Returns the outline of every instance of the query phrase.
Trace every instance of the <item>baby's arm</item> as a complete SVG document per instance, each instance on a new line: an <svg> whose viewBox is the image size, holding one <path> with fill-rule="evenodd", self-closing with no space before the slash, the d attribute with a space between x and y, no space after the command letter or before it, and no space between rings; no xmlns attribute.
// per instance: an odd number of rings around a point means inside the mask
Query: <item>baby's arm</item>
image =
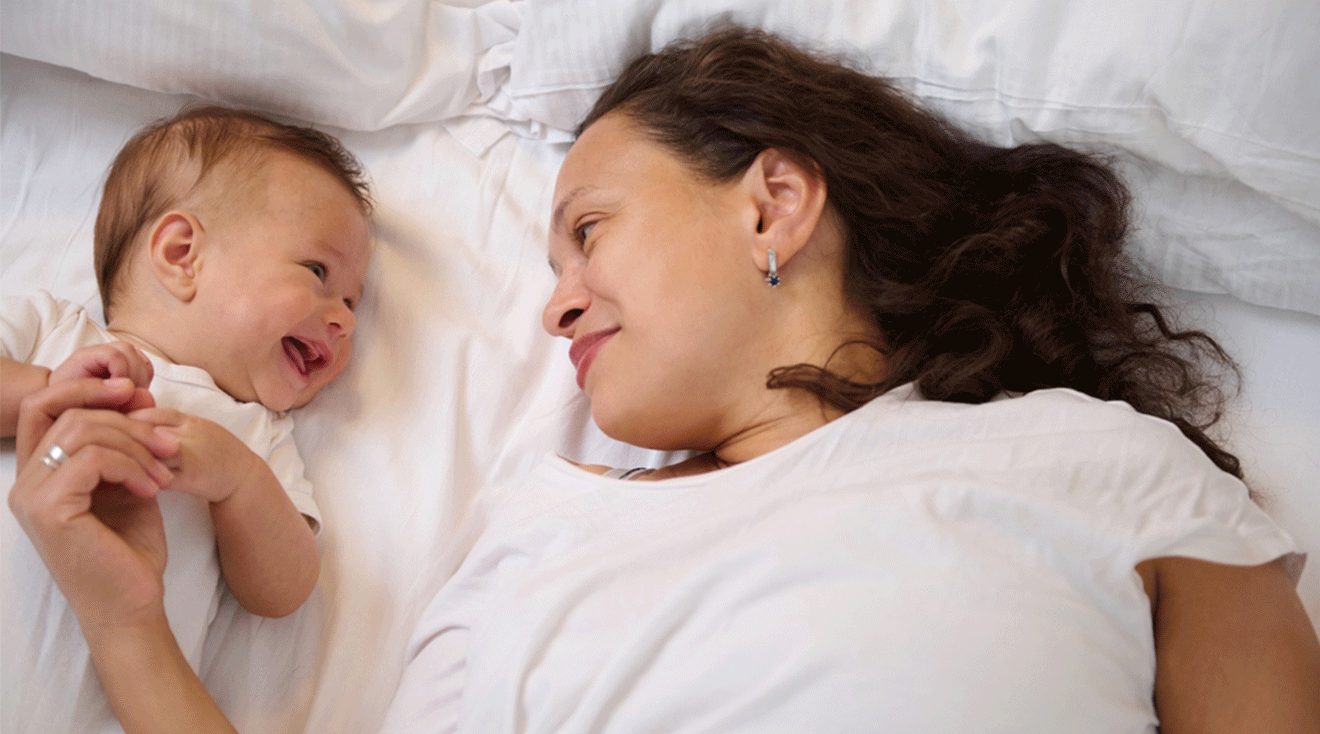
<svg viewBox="0 0 1320 734"><path fill-rule="evenodd" d="M157 430L178 437L179 451L164 461L177 475L164 489L186 492L209 500L222 571L232 593L247 611L264 616L279 617L292 613L308 598L319 576L319 552L312 530L265 461L228 430L211 421L168 409L155 408L132 413L132 417L157 424Z"/></svg>

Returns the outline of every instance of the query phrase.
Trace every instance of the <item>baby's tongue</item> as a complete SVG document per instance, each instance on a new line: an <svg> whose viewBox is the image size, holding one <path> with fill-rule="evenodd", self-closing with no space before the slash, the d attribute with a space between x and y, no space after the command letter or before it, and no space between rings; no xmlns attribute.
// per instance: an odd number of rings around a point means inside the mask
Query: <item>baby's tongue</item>
<svg viewBox="0 0 1320 734"><path fill-rule="evenodd" d="M307 352L308 348L300 341L291 337L284 337L283 342L284 350L300 373L306 374L307 370L307 362L309 358Z"/></svg>

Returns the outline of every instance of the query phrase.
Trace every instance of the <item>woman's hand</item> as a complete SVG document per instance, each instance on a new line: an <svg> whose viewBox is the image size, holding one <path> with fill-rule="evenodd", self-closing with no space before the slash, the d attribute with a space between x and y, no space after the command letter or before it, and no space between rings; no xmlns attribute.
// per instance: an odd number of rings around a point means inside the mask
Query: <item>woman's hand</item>
<svg viewBox="0 0 1320 734"><path fill-rule="evenodd" d="M0 371L0 435L7 437L18 435L17 425L22 404L28 397L52 385L83 379L101 379L125 378L135 386L119 409L124 412L155 405L147 389L153 377L153 369L150 361L135 347L123 341L88 346L76 351L54 370L38 365L21 362L5 357L0 357L3 367ZM17 460L20 465L26 461L32 449L32 443L20 442L17 448ZM33 442L41 437L41 433L28 434ZM52 423L55 416L49 416Z"/></svg>
<svg viewBox="0 0 1320 734"><path fill-rule="evenodd" d="M142 398L132 378L77 378L57 383L26 398L20 415L18 440L25 448L17 478L9 494L9 505L71 605L89 637L104 626L131 625L161 612L163 595L161 577L167 556L156 492L173 477L159 457L173 455L178 442L154 431L152 425L123 416L118 409Z"/></svg>
<svg viewBox="0 0 1320 734"><path fill-rule="evenodd" d="M155 402L148 389L154 374L150 361L136 348L123 341L80 348L50 373L45 388L25 395L20 404L16 428L16 461L20 467L27 463L38 441L66 407L92 407L53 400L46 390L76 384L80 393L89 396L96 395L97 408L118 410L123 413L154 406ZM106 387L109 391L99 390L98 386ZM75 393L60 393L67 396Z"/></svg>
<svg viewBox="0 0 1320 734"><path fill-rule="evenodd" d="M71 380L92 377L104 379L126 377L144 389L149 387L154 371L151 363L140 350L127 342L117 341L83 347L77 350L51 371L48 383L52 385Z"/></svg>
<svg viewBox="0 0 1320 734"><path fill-rule="evenodd" d="M166 561L165 535L156 495L174 476L160 459L179 453L179 438L155 430L155 425L128 417L120 411L154 405L137 375L105 379L85 376L57 382L25 399L19 418L19 444L27 447L17 479L9 494L9 505L33 543L77 617L107 697L126 733L234 731L189 665L172 634L164 612L162 576Z"/></svg>

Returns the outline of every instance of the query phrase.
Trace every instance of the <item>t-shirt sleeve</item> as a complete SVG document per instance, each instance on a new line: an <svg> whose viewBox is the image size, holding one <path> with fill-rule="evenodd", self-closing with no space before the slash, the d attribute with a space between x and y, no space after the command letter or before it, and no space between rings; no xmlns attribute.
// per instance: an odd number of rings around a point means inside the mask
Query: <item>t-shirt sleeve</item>
<svg viewBox="0 0 1320 734"><path fill-rule="evenodd" d="M44 334L62 319L76 315L78 308L70 303L56 299L46 292L40 292L30 297L6 296L0 299L0 356L31 364L34 353Z"/></svg>
<svg viewBox="0 0 1320 734"><path fill-rule="evenodd" d="M1138 414L1134 428L1128 435L1131 459L1129 490L1140 493L1131 505L1139 511L1133 519L1133 556L1139 561L1174 555L1230 565L1254 566L1282 558L1295 583L1306 560L1297 543L1252 498L1245 483L1220 469L1196 446L1186 439L1174 425Z"/></svg>
<svg viewBox="0 0 1320 734"><path fill-rule="evenodd" d="M289 416L283 416L275 420L273 435L269 451L265 458L273 473L282 485L297 509L307 518L314 532L319 535L322 520L320 510L314 499L312 486L305 476L305 467L293 438L293 419Z"/></svg>

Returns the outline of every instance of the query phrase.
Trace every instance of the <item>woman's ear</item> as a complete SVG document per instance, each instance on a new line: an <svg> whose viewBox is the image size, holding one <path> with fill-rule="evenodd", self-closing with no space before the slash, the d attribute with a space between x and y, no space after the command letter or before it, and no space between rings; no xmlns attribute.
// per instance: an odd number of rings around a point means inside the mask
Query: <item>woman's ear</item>
<svg viewBox="0 0 1320 734"><path fill-rule="evenodd" d="M815 167L809 167L775 149L767 149L759 154L745 173L743 183L748 187L756 206L757 219L752 255L759 270L764 271L768 268L768 250L774 249L778 266L783 268L811 238L821 220L827 199L825 182Z"/></svg>
<svg viewBox="0 0 1320 734"><path fill-rule="evenodd" d="M151 231L148 246L151 270L162 286L182 302L190 302L195 295L197 287L197 270L204 233L200 223L195 216L188 212L175 210L167 213L158 219Z"/></svg>

